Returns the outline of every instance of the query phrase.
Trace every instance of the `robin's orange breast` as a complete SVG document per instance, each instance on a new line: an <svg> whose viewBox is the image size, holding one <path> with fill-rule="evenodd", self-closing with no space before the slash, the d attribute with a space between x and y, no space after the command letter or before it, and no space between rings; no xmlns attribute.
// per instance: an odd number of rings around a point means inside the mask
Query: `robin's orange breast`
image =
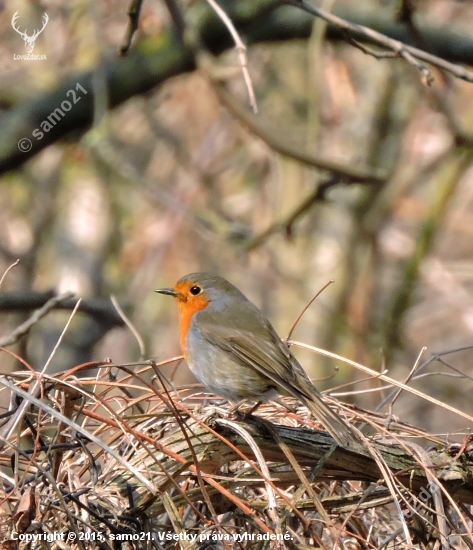
<svg viewBox="0 0 473 550"><path fill-rule="evenodd" d="M193 316L199 311L207 307L209 303L209 301L203 293L195 296L189 293L190 289L193 286L188 282L184 282L182 283L177 283L174 289L178 295L177 298L180 316L180 345L183 356L188 362L187 336Z"/></svg>

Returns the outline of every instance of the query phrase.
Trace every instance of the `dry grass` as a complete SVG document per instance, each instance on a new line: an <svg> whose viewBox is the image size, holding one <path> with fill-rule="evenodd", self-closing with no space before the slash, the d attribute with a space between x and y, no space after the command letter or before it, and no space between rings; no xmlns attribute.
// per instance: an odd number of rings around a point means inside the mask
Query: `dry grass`
<svg viewBox="0 0 473 550"><path fill-rule="evenodd" d="M286 536L287 540L271 543L272 547L373 548L404 548L416 545L427 548L472 547L470 506L473 502L473 487L468 475L471 462L468 444L451 446L402 422L381 415L347 408L339 411L365 430L366 448L357 453L334 446L330 437L319 430L304 408L288 410L277 404L264 404L252 418L241 415L225 417L226 408L208 404L203 395L191 395L193 388L163 390L159 366L151 362L131 365L86 365L54 377L29 371L16 372L0 379L3 394L11 404L1 415L1 549L26 548L26 544L12 537L43 534L62 535L62 541L48 542L46 548L115 548L120 537L131 539L126 548L195 548L219 538L216 548L268 548L268 537ZM428 451L416 442L420 436L438 443ZM179 541L165 539L169 536L180 537Z"/></svg>

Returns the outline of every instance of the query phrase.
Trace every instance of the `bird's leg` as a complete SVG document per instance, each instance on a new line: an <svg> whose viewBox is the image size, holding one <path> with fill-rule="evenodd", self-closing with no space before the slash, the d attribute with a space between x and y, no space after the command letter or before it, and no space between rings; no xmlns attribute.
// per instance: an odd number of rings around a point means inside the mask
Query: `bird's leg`
<svg viewBox="0 0 473 550"><path fill-rule="evenodd" d="M258 401L250 410L250 411L245 414L248 416L249 416L253 414L259 407L262 403L262 401Z"/></svg>
<svg viewBox="0 0 473 550"><path fill-rule="evenodd" d="M274 400L276 403L280 405L288 411L292 413L296 413L297 411L297 407L292 407L284 403L281 398L279 398Z"/></svg>
<svg viewBox="0 0 473 550"><path fill-rule="evenodd" d="M245 403L247 401L246 399L242 399L232 407L229 409L227 414L230 416L236 414L241 405ZM257 409L262 403L262 401L258 401L250 410L250 411L244 413L244 416L248 416L252 415L253 412L257 410Z"/></svg>

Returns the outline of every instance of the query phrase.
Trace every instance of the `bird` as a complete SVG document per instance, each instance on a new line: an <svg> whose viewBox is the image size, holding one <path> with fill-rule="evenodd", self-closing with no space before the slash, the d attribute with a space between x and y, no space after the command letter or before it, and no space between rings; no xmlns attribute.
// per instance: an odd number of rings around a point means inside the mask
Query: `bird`
<svg viewBox="0 0 473 550"><path fill-rule="evenodd" d="M263 314L238 288L221 276L203 272L196 272L184 276L175 283L174 287L157 289L158 293L174 297L178 305L180 317L180 346L184 357L192 373L209 391L234 403L238 403L244 400L267 401L275 399L280 395L290 395L303 402L340 446L359 446L362 440L353 427L327 405L286 343L282 341L268 319Z"/></svg>

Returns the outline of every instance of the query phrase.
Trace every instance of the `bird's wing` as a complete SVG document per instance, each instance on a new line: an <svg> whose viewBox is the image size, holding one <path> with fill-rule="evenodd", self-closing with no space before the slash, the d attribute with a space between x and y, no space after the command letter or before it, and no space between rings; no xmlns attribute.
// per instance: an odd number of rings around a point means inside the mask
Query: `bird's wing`
<svg viewBox="0 0 473 550"><path fill-rule="evenodd" d="M249 312L247 303L240 311L234 306L234 316L230 326L223 324L217 315L208 309L198 312L195 316L195 321L202 336L237 363L247 367L251 367L275 383L279 390L283 389L289 394L302 400L325 427L339 444L343 446L359 446L362 441L352 427L348 424L325 403L301 366L292 354L289 349L281 340L268 320L255 308Z"/></svg>
<svg viewBox="0 0 473 550"><path fill-rule="evenodd" d="M255 316L235 316L245 322L226 326L216 320L214 313L205 310L196 315L197 327L204 338L214 345L234 361L248 367L252 367L263 375L274 381L276 386L283 388L290 394L298 398L305 397L309 399L314 392L318 393L305 372L288 348L281 340L268 320L257 309L258 317L253 330L249 319L253 318L256 322Z"/></svg>

